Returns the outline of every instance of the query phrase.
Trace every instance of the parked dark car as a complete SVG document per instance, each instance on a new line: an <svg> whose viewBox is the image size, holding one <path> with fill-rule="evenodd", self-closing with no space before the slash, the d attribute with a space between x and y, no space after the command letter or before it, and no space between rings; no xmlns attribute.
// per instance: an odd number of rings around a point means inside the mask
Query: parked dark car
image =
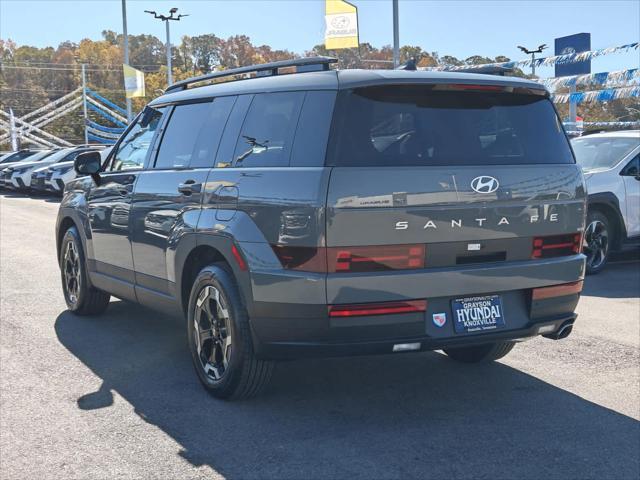
<svg viewBox="0 0 640 480"><path fill-rule="evenodd" d="M66 186L57 221L57 242L64 294L68 309L80 315L97 315L106 309L112 295L186 318L187 336L197 375L205 387L218 398L238 398L254 395L266 384L276 360L285 358L386 353L441 349L460 362L495 360L507 354L518 340L539 335L560 340L571 333L586 262L580 251L585 221L585 184L547 90L537 83L517 78L424 71L329 70L330 58L309 58L219 72L176 84L145 108L116 144L103 165L97 153L80 154L74 166L82 176Z"/></svg>

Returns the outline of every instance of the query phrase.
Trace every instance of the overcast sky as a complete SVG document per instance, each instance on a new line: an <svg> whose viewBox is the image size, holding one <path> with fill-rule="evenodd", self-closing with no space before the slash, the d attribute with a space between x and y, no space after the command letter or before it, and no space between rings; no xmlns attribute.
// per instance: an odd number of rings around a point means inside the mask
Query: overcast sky
<svg viewBox="0 0 640 480"><path fill-rule="evenodd" d="M543 43L549 44L552 55L554 38L580 32L591 32L593 49L635 42L640 39L640 0L580 1L454 1L400 0L400 44L418 45L426 50L463 58L476 54L487 56L505 55L513 59L524 58L515 45L523 45L531 48ZM213 33L220 37L241 34L248 35L254 44L268 44L275 48L302 52L323 41L324 23L324 2L320 0L281 0L165 1L127 0L129 34L153 34L164 40L164 25L143 12L150 9L166 14L171 6L191 15L171 25L174 42L182 36ZM35 46L55 46L66 39L77 42L83 38L100 39L102 30L122 31L121 0L87 0L67 1L45 0L0 0L0 37ZM377 47L392 43L391 0L353 0L359 11L360 39ZM626 54L616 54L595 60L592 65L592 72L607 71L639 67L640 58L637 50ZM554 76L551 68L538 72L542 76Z"/></svg>

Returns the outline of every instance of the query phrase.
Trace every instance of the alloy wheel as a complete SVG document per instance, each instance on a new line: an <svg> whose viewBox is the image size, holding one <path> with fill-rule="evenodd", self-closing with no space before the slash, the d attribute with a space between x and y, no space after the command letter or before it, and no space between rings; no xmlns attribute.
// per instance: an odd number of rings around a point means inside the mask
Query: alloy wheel
<svg viewBox="0 0 640 480"><path fill-rule="evenodd" d="M63 259L63 270L65 290L69 302L74 305L78 302L78 298L80 290L81 280L81 276L80 259L77 247L73 241L69 241L66 246L66 247Z"/></svg>
<svg viewBox="0 0 640 480"><path fill-rule="evenodd" d="M228 368L232 347L231 322L229 311L224 298L218 289L208 284L198 293L193 320L193 332L197 355L204 373L214 381L218 381L222 379Z"/></svg>
<svg viewBox="0 0 640 480"><path fill-rule="evenodd" d="M589 224L585 230L584 241L584 251L587 256L587 264L592 269L596 269L602 265L606 259L609 247L609 238L607 229L605 224L599 220L594 220Z"/></svg>

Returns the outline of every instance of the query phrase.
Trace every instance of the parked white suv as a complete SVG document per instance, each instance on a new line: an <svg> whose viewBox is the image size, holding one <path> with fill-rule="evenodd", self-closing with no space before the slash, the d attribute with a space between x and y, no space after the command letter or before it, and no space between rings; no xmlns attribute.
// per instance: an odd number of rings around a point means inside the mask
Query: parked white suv
<svg viewBox="0 0 640 480"><path fill-rule="evenodd" d="M585 230L584 252L587 256L587 273L597 273L603 269L611 251L619 250L628 245L640 242L640 130L591 134L573 139L572 144L578 163L582 166L586 181L588 194L588 209L587 226Z"/></svg>

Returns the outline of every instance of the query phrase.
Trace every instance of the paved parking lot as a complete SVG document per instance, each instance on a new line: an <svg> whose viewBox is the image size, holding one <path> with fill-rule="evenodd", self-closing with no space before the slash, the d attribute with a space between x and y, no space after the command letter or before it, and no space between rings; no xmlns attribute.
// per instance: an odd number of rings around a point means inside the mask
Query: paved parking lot
<svg viewBox="0 0 640 480"><path fill-rule="evenodd" d="M456 364L437 353L287 362L279 365L271 388L262 397L239 403L222 403L211 398L201 389L190 363L184 329L178 321L124 302L114 300L104 317L79 318L66 312L59 282L53 233L58 201L0 193L0 348L0 477L4 479L45 478L360 478L586 478L637 479L640 475L640 299L640 270L637 255L623 255L600 276L590 277L578 309L580 317L571 337L559 342L539 338L519 345L508 357L493 365L465 366Z"/></svg>

